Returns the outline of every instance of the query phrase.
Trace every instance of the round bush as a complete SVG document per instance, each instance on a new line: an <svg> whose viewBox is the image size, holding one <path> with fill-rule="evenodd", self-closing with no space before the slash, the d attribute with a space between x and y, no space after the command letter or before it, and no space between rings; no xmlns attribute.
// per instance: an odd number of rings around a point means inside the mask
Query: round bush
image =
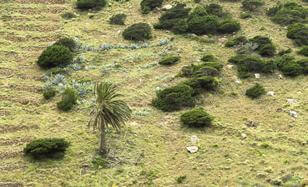
<svg viewBox="0 0 308 187"><path fill-rule="evenodd" d="M159 61L160 66L161 65L165 65L167 66L175 64L180 60L180 57L178 56L172 55L168 55L166 56Z"/></svg>
<svg viewBox="0 0 308 187"><path fill-rule="evenodd" d="M196 128L208 127L212 125L213 117L212 117L202 108L195 108L181 115L180 119L183 124L184 125L189 127Z"/></svg>
<svg viewBox="0 0 308 187"><path fill-rule="evenodd" d="M188 30L192 33L199 35L208 34L214 34L218 31L217 30L219 24L217 16L192 16L188 21Z"/></svg>
<svg viewBox="0 0 308 187"><path fill-rule="evenodd" d="M77 8L81 10L98 9L105 7L107 3L107 0L77 0L76 5Z"/></svg>
<svg viewBox="0 0 308 187"><path fill-rule="evenodd" d="M113 16L109 19L109 23L115 25L125 25L125 21L127 16L124 14L117 14Z"/></svg>
<svg viewBox="0 0 308 187"><path fill-rule="evenodd" d="M141 12L144 14L146 14L153 10L154 9L161 6L163 2L163 0L142 0L140 4L141 8Z"/></svg>
<svg viewBox="0 0 308 187"><path fill-rule="evenodd" d="M302 55L307 57L308 55L308 46L305 46L301 48L298 52L298 54Z"/></svg>
<svg viewBox="0 0 308 187"><path fill-rule="evenodd" d="M62 100L59 102L57 104L58 109L64 111L68 111L72 109L73 107L77 102L77 95L75 90L71 88L66 88L62 96Z"/></svg>
<svg viewBox="0 0 308 187"><path fill-rule="evenodd" d="M183 82L183 84L185 84L191 87L194 91L194 95L197 95L203 92L204 91L213 91L217 89L218 87L218 80L213 77L207 76L203 76L201 77L193 78Z"/></svg>
<svg viewBox="0 0 308 187"><path fill-rule="evenodd" d="M45 138L43 139L38 139L31 142L27 144L23 151L26 156L29 156L35 159L48 158L58 158L64 156L64 154L67 148L69 147L70 143L63 139L57 138Z"/></svg>
<svg viewBox="0 0 308 187"><path fill-rule="evenodd" d="M254 99L258 98L263 95L265 94L265 90L262 85L261 85L257 83L258 84L256 84L252 87L246 90L246 94L245 92L246 96L247 96L252 99Z"/></svg>
<svg viewBox="0 0 308 187"><path fill-rule="evenodd" d="M291 62L287 62L283 64L282 65L280 69L283 74L287 76L294 77L299 75L303 73L303 67L298 63L294 61L289 61Z"/></svg>
<svg viewBox="0 0 308 187"><path fill-rule="evenodd" d="M58 41L53 44L56 45L60 45L66 47L71 51L73 52L76 48L76 44L75 40L71 38L65 37L66 38L62 38L58 40Z"/></svg>
<svg viewBox="0 0 308 187"><path fill-rule="evenodd" d="M56 95L57 92L55 88L53 87L46 87L45 89L44 87L43 94L44 98L47 100L51 99L52 98Z"/></svg>
<svg viewBox="0 0 308 187"><path fill-rule="evenodd" d="M257 44L257 48L255 50L262 56L266 57L270 57L274 56L276 52L276 48L272 42L270 38L263 36L255 36L255 37L249 40L249 42L251 42Z"/></svg>
<svg viewBox="0 0 308 187"><path fill-rule="evenodd" d="M151 38L152 37L151 30L151 26L150 28L149 24L143 23L136 23L138 24L134 24L125 29L122 35L124 39L128 40L139 41L143 41Z"/></svg>
<svg viewBox="0 0 308 187"><path fill-rule="evenodd" d="M51 68L53 67L66 65L72 62L73 56L72 52L66 47L59 45L53 45L46 48L39 57L37 63L41 68Z"/></svg>
<svg viewBox="0 0 308 187"><path fill-rule="evenodd" d="M195 102L195 98L193 96L194 91L190 86L182 84L179 85L175 86L174 86L157 92L157 98L153 100L152 104L157 108L163 111L168 112L179 110L184 107L190 107L194 106Z"/></svg>
<svg viewBox="0 0 308 187"><path fill-rule="evenodd" d="M241 27L240 28L240 23L236 22L238 21L230 20L225 20L220 23L218 28L218 32L224 34L229 34L239 31Z"/></svg>
<svg viewBox="0 0 308 187"><path fill-rule="evenodd" d="M264 5L264 2L261 0L246 0L242 1L242 8L249 11L253 11L257 10L260 7Z"/></svg>

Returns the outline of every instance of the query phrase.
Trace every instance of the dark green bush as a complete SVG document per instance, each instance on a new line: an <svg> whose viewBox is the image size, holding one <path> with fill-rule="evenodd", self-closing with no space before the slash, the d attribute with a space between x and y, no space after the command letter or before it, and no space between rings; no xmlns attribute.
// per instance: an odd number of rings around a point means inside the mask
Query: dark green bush
<svg viewBox="0 0 308 187"><path fill-rule="evenodd" d="M292 52L292 49L290 48L286 49L285 49L278 52L278 56L284 56L282 55L288 54Z"/></svg>
<svg viewBox="0 0 308 187"><path fill-rule="evenodd" d="M249 42L257 44L258 47L255 50L262 56L266 57L270 57L274 56L276 52L276 48L273 44L270 38L262 36L257 36L249 40Z"/></svg>
<svg viewBox="0 0 308 187"><path fill-rule="evenodd" d="M289 61L287 62L282 64L281 68L280 69L283 74L287 76L294 77L304 73L304 69L302 65L296 61Z"/></svg>
<svg viewBox="0 0 308 187"><path fill-rule="evenodd" d="M198 77L187 80L182 83L185 84L189 86L194 89L194 94L192 95L197 95L203 92L204 91L213 91L217 89L218 87L218 81L214 77L206 76L201 76L203 77Z"/></svg>
<svg viewBox="0 0 308 187"><path fill-rule="evenodd" d="M62 14L61 13L61 17L64 19L71 19L76 17L76 15L74 13L70 12L66 12Z"/></svg>
<svg viewBox="0 0 308 187"><path fill-rule="evenodd" d="M293 40L296 44L300 46L307 45L308 45L308 27L306 25L298 23L297 23L290 25L288 28L287 37Z"/></svg>
<svg viewBox="0 0 308 187"><path fill-rule="evenodd" d="M175 55L168 55L164 57L159 61L160 66L161 65L168 65L166 66L176 64L180 59L180 57Z"/></svg>
<svg viewBox="0 0 308 187"><path fill-rule="evenodd" d="M76 48L77 45L76 44L75 40L71 38L67 37L63 37L65 38L62 38L55 42L53 45L60 45L66 47L71 51L73 52Z"/></svg>
<svg viewBox="0 0 308 187"><path fill-rule="evenodd" d="M208 127L212 125L213 117L208 114L203 108L195 108L181 115L180 119L183 124L184 125L193 128L197 128Z"/></svg>
<svg viewBox="0 0 308 187"><path fill-rule="evenodd" d="M243 19L245 19L252 18L252 17L251 13L246 13L244 12L240 14L240 18Z"/></svg>
<svg viewBox="0 0 308 187"><path fill-rule="evenodd" d="M308 73L308 58L306 58L304 59L298 60L297 63L301 65L303 69L303 72L306 76Z"/></svg>
<svg viewBox="0 0 308 187"><path fill-rule="evenodd" d="M204 62L213 62L217 61L216 57L210 54L206 54L202 56L201 60Z"/></svg>
<svg viewBox="0 0 308 187"><path fill-rule="evenodd" d="M265 94L265 90L263 86L257 83L258 84L256 84L252 87L248 89L247 89L245 94L250 98L254 99L258 98L263 95Z"/></svg>
<svg viewBox="0 0 308 187"><path fill-rule="evenodd" d="M150 25L146 23L138 23L130 26L124 30L123 34L122 34L124 39L129 40L138 41L142 41L150 39L152 37L152 33Z"/></svg>
<svg viewBox="0 0 308 187"><path fill-rule="evenodd" d="M117 25L125 25L125 21L127 16L124 14L117 14L115 15L111 17L110 16L109 22L110 24Z"/></svg>
<svg viewBox="0 0 308 187"><path fill-rule="evenodd" d="M238 36L240 37L236 37L231 39L226 42L225 47L234 47L246 44L248 41L246 37L244 36Z"/></svg>
<svg viewBox="0 0 308 187"><path fill-rule="evenodd" d="M260 7L264 5L264 2L261 0L246 0L242 1L242 8L245 10L251 11L255 11Z"/></svg>
<svg viewBox="0 0 308 187"><path fill-rule="evenodd" d="M48 100L52 98L56 95L57 92L55 88L53 87L47 87L43 89L43 95L46 100Z"/></svg>
<svg viewBox="0 0 308 187"><path fill-rule="evenodd" d="M208 15L211 15L219 17L227 17L230 15L226 12L224 12L222 6L221 6L218 4L211 3L211 4L205 6L205 10Z"/></svg>
<svg viewBox="0 0 308 187"><path fill-rule="evenodd" d="M298 52L298 54L302 55L307 57L308 55L308 46L305 46L301 48Z"/></svg>
<svg viewBox="0 0 308 187"><path fill-rule="evenodd" d="M302 23L306 22L307 13L308 9L303 7L303 6L293 2L289 2L284 4L279 4L271 8L267 11L267 15L270 16L272 21L278 24L283 25L288 25L296 23Z"/></svg>
<svg viewBox="0 0 308 187"><path fill-rule="evenodd" d="M193 77L210 76L218 76L223 66L223 65L217 62L205 62L207 63L197 64L199 65L192 64L188 66L184 66L181 71L181 76L188 77Z"/></svg>
<svg viewBox="0 0 308 187"><path fill-rule="evenodd" d="M69 48L59 45L53 45L46 48L39 57L37 63L41 68L50 68L58 66L63 66L68 64L72 62L73 56L72 52L69 49Z"/></svg>
<svg viewBox="0 0 308 187"><path fill-rule="evenodd" d="M165 89L157 92L157 98L153 100L152 104L157 108L163 111L168 112L179 110L184 107L193 107L195 104L195 99L193 96L194 91L190 86L183 84L179 84L179 85L168 88Z"/></svg>
<svg viewBox="0 0 308 187"><path fill-rule="evenodd" d="M187 22L186 20L188 16L191 9L189 8L184 8L187 6L184 4L177 4L177 5L168 10L164 13L162 15L159 19L159 22L156 24L154 26L155 29L162 29L169 30L174 32L183 33L187 32Z"/></svg>
<svg viewBox="0 0 308 187"><path fill-rule="evenodd" d="M295 61L295 57L292 56L288 54L284 54L286 55L279 56L274 59L274 61L276 65L278 68L279 69L286 63L292 62Z"/></svg>
<svg viewBox="0 0 308 187"><path fill-rule="evenodd" d="M107 2L107 0L77 0L76 5L77 8L81 10L98 9L100 9L106 6Z"/></svg>
<svg viewBox="0 0 308 187"><path fill-rule="evenodd" d="M161 6L163 2L163 0L142 0L140 4L141 8L141 12L144 14L147 14L154 9Z"/></svg>
<svg viewBox="0 0 308 187"><path fill-rule="evenodd" d="M58 158L63 157L67 148L69 147L70 143L63 139L57 138L46 138L42 139L38 139L31 142L27 144L23 151L26 156L29 156L35 159L50 158Z"/></svg>
<svg viewBox="0 0 308 187"><path fill-rule="evenodd" d="M58 109L62 110L63 111L68 111L72 109L73 107L77 102L77 94L75 90L71 88L66 88L62 96L62 100L59 102L57 104Z"/></svg>
<svg viewBox="0 0 308 187"><path fill-rule="evenodd" d="M224 34L229 34L239 31L241 27L240 28L240 23L234 20L226 19L228 20L224 20L220 23L219 24L218 28L218 32Z"/></svg>
<svg viewBox="0 0 308 187"><path fill-rule="evenodd" d="M211 15L209 16L190 16L187 23L188 25L188 31L191 33L198 34L196 35L211 34L215 34L217 31L219 25L219 21L217 16L213 16Z"/></svg>

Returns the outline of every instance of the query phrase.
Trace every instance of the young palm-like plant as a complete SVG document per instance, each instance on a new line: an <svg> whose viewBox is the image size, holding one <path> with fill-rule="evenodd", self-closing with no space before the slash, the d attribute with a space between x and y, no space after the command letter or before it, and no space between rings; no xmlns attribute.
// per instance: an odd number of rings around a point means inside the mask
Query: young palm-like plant
<svg viewBox="0 0 308 187"><path fill-rule="evenodd" d="M128 105L122 100L118 98L123 95L117 93L117 87L111 83L103 82L105 83L97 83L94 90L94 94L96 97L96 105L90 114L91 118L88 125L93 127L95 129L99 129L100 133L100 141L99 150L102 154L106 154L107 152L106 144L105 139L105 132L107 127L112 127L118 130L121 128L130 117L132 112Z"/></svg>

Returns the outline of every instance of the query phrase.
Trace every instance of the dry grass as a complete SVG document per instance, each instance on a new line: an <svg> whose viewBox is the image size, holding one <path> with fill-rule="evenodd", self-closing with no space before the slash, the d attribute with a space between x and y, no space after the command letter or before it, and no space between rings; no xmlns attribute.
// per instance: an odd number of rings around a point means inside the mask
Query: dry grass
<svg viewBox="0 0 308 187"><path fill-rule="evenodd" d="M75 72L70 76L75 79L87 78L94 81L107 80L118 84L127 101L134 111L134 117L120 133L111 131L108 135L112 167L104 169L95 169L92 164L99 138L86 126L90 109L81 104L69 113L61 113L55 108L58 97L50 101L44 101L40 89L43 84L39 78L45 73L37 67L35 62L41 51L51 42L63 35L78 37L82 42L97 46L104 43L120 44L131 44L121 38L121 32L126 26L114 26L107 23L111 13L124 13L128 15L126 25L139 22L155 23L160 13L154 13L144 16L138 11L138 0L134 0L121 4L115 2L100 12L95 12L92 19L84 12L80 12L80 16L71 21L63 21L59 14L73 9L72 3L52 0L48 1L32 0L13 0L0 4L0 76L0 182L12 182L29 186L110 186L114 185L125 186L177 186L176 177L187 176L182 186L252 186L256 184L270 185L269 181L289 174L293 175L289 182L297 185L308 179L307 141L308 81L307 76L300 76L294 79L279 79L277 74L269 76L261 75L261 79L253 79L243 80L241 84L235 83L237 70L224 67L221 83L221 90L218 94L203 96L200 105L216 118L213 128L202 130L192 130L181 127L178 117L183 111L171 113L163 113L150 106L151 101L155 96L155 89L175 84L178 80L173 78L183 66L198 61L204 52L212 53L225 63L235 52L231 49L224 48L217 36L214 44L204 43L163 31L154 31L154 38L148 43L157 43L161 39L174 38L170 45L134 50L112 50L105 52L84 52L87 61L86 65L95 69ZM242 34L252 37L260 34L270 36L279 49L294 47L291 41L286 38L286 29L272 23L265 15L263 10L255 14L253 19L239 20L240 3L221 3L242 25ZM60 161L34 162L24 159L21 152L25 144L34 139L43 137L64 137L72 143L64 159ZM265 96L256 101L244 97L245 90L256 82L262 83L267 90L276 92L275 97ZM165 51L175 52L181 55L181 63L171 67L145 66L157 62ZM185 151L193 134L200 138L199 146L200 150L195 154L190 154ZM111 72L107 75L101 76L101 67L118 62L125 70ZM287 114L290 109L298 111L299 117L295 120ZM258 122L257 128L246 127L245 123L250 120ZM294 106L287 103L286 98L293 98L298 101ZM267 1L266 7L272 6L277 1ZM3 19L9 15L13 19ZM243 133L248 136L243 139Z"/></svg>

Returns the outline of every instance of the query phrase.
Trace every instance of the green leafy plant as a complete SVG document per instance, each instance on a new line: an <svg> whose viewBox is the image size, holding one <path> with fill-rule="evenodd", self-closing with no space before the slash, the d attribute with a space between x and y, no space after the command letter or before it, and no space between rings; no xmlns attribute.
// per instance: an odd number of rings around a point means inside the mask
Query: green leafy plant
<svg viewBox="0 0 308 187"><path fill-rule="evenodd" d="M66 151L70 144L70 143L63 139L59 138L45 138L41 139L38 139L31 142L27 144L23 151L26 156L29 156L35 159L52 158L59 158L63 157Z"/></svg>
<svg viewBox="0 0 308 187"><path fill-rule="evenodd" d="M254 86L246 90L246 91L245 95L250 98L253 99L259 98L260 97L265 94L265 90L263 86L257 83Z"/></svg>
<svg viewBox="0 0 308 187"><path fill-rule="evenodd" d="M151 28L148 24L144 23L136 23L138 24L134 24L125 29L122 35L124 39L129 40L138 41L142 41L150 39L152 37Z"/></svg>
<svg viewBox="0 0 308 187"><path fill-rule="evenodd" d="M73 107L77 102L77 94L75 90L71 88L66 88L62 95L62 100L59 102L57 104L58 109L62 110L63 111L68 111L72 109Z"/></svg>
<svg viewBox="0 0 308 187"><path fill-rule="evenodd" d="M61 45L53 45L51 46L46 48L39 57L37 63L40 67L45 69L54 67L59 66L63 66L71 63L73 58L73 54L72 53L68 48Z"/></svg>
<svg viewBox="0 0 308 187"><path fill-rule="evenodd" d="M48 100L52 98L56 95L57 92L55 88L51 86L49 86L43 89L43 95L46 100Z"/></svg>
<svg viewBox="0 0 308 187"><path fill-rule="evenodd" d="M116 129L120 129L130 117L132 112L126 102L118 98L122 97L122 95L117 93L118 91L116 86L111 83L104 82L102 83L97 83L95 87L96 104L90 114L91 118L88 124L89 127L93 127L95 129L99 129L100 133L100 141L99 150L101 154L107 154L106 139L105 141L106 128L111 127Z"/></svg>
<svg viewBox="0 0 308 187"><path fill-rule="evenodd" d="M183 124L184 125L193 128L197 128L208 127L212 125L213 117L208 114L203 108L195 108L191 110L182 114L180 118L180 119Z"/></svg>

